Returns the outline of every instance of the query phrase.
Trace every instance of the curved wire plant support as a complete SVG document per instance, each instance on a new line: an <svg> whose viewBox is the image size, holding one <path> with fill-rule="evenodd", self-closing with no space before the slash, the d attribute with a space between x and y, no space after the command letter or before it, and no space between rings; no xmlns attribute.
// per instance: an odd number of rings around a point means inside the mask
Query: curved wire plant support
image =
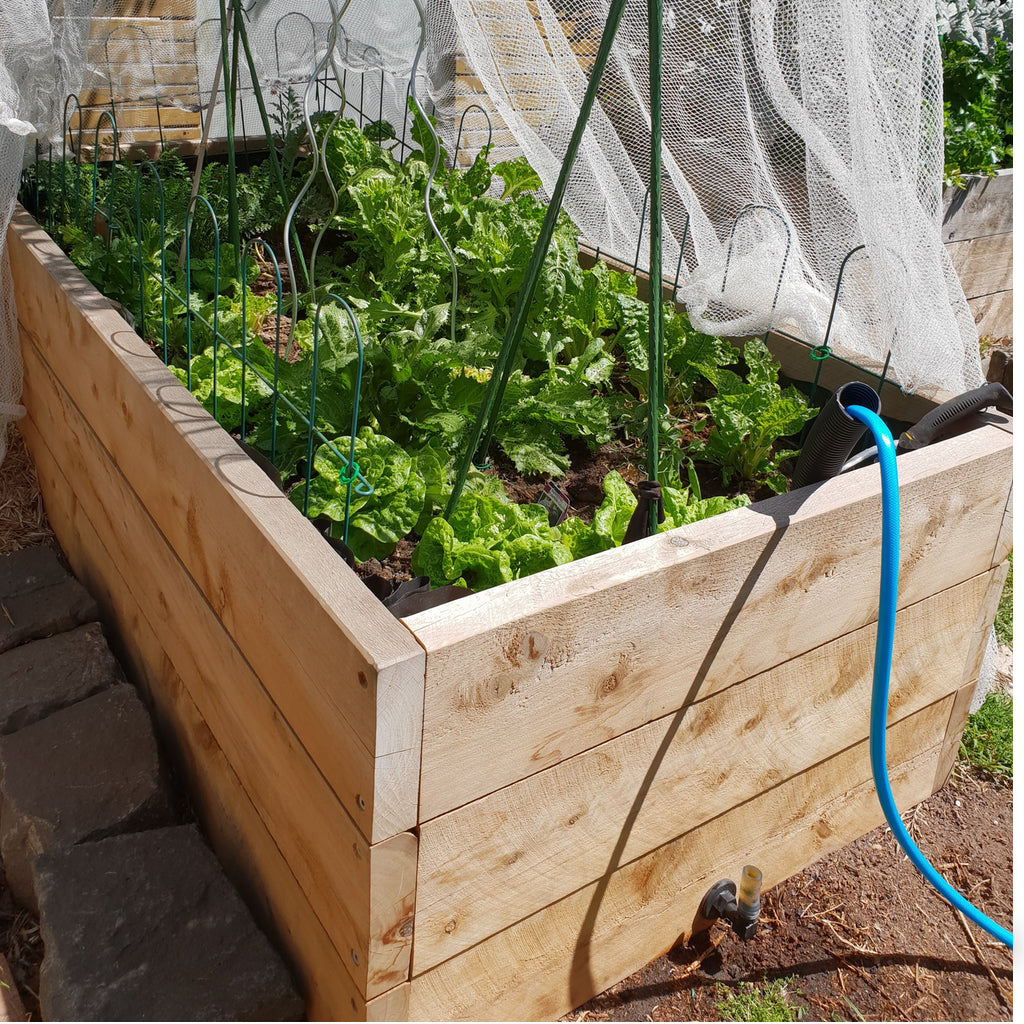
<svg viewBox="0 0 1024 1024"><path fill-rule="evenodd" d="M166 366L169 357L168 346L166 267L166 241L165 194L162 180L154 163L146 159L142 166L150 171L156 183L159 203L160 269L162 357ZM143 238L141 212L141 186L142 174L140 168L135 174L135 223L139 270L139 308L138 333L145 339L145 319L146 315L145 288L147 273L143 257Z"/></svg>
<svg viewBox="0 0 1024 1024"><path fill-rule="evenodd" d="M491 120L488 113L481 105L474 103L466 107L463 111L460 117L454 152L452 159L453 166L457 163L464 123L467 114L474 109L478 111L483 115L487 125L488 139L485 148L489 150L493 141L493 128Z"/></svg>
<svg viewBox="0 0 1024 1024"><path fill-rule="evenodd" d="M209 213L214 229L214 278L213 301L211 328L213 336L213 374L212 378L213 416L217 419L217 390L218 351L220 334L217 328L220 272L220 233L215 214L211 205L205 197L197 195L191 198L187 206L185 222L185 257L186 286L185 293L186 319L186 386L192 391L191 367L193 355L192 339L191 278L191 231L194 220L194 210L197 202L202 202Z"/></svg>
<svg viewBox="0 0 1024 1024"><path fill-rule="evenodd" d="M432 137L434 150L432 163L424 191L424 201L427 218L432 230L449 258L452 274L452 297L450 305L450 319L451 341L455 343L456 331L456 310L458 295L458 269L454 254L439 230L434 219L430 200L433 184L439 164L441 148L440 140L417 96L416 81L419 63L426 43L426 17L421 0L413 0L420 18L420 37L411 68L409 93L413 103Z"/></svg>
<svg viewBox="0 0 1024 1024"><path fill-rule="evenodd" d="M278 261L273 249L262 237L245 241L241 258L242 274L241 305L241 320L243 327L242 360L242 389L241 436L244 440L246 433L246 392L248 363L247 352L248 325L247 310L247 299L249 292L248 271L250 250L256 246L266 261L274 268L276 288L276 323L274 347L274 371L271 404L271 435L270 462L276 460L279 393L279 376L281 341L281 322L283 291L282 278Z"/></svg>
<svg viewBox="0 0 1024 1024"><path fill-rule="evenodd" d="M72 220L74 224L79 225L80 193L80 185L78 169L80 165L81 157L82 123L82 110L78 98L75 94L68 94L64 102L62 122L62 165L61 198L61 215L64 215L66 200L66 186L67 144L70 133L70 117L68 113L69 103L73 102L78 119L76 143L72 150L75 156L74 197L75 202Z"/></svg>
<svg viewBox="0 0 1024 1024"><path fill-rule="evenodd" d="M104 57L106 65L111 108L114 113L114 86L109 53L109 44L112 38L120 33L132 32L146 41L149 52L149 65L153 91L153 104L156 115L158 132L162 149L165 143L160 112L159 89L155 69L155 58L152 39L143 27L127 23L116 27L109 32L104 39Z"/></svg>
<svg viewBox="0 0 1024 1024"><path fill-rule="evenodd" d="M309 483L313 470L313 441L316 410L316 386L318 371L319 331L320 318L324 304L329 300L339 305L347 316L354 333L357 346L357 364L352 413L349 436L349 451L347 457L341 454L333 444L328 443L328 449L341 460L343 468L338 481L346 485L346 495L343 524L343 543L348 544L350 512L353 490L361 496L371 496L374 490L363 475L355 458L355 444L358 421L360 392L364 360L363 342L357 321L351 308L345 300L333 293L329 293L317 304L313 327L312 376L309 415L310 428L307 451L307 475L304 492L303 515L309 516Z"/></svg>
<svg viewBox="0 0 1024 1024"><path fill-rule="evenodd" d="M106 244L109 248L112 233L116 225L113 215L113 200L116 168L121 156L117 123L113 112L103 109L98 115L94 133L93 167L90 212L93 222L98 211L106 220ZM113 134L113 156L108 183L107 210L106 215L97 209L98 172L99 162L99 133L104 117L110 121Z"/></svg>
<svg viewBox="0 0 1024 1024"><path fill-rule="evenodd" d="M770 206L761 204L751 204L744 207L734 220L727 239L725 264L723 272L721 291L724 295L731 260L733 241L737 226L745 216L756 216L758 211L763 211L778 218L783 225L786 233L786 246L781 264L771 307L771 311L775 310L792 244L792 234L790 224L778 209Z"/></svg>
<svg viewBox="0 0 1024 1024"><path fill-rule="evenodd" d="M312 122L310 110L310 98L316 81L330 63L336 82L341 90L341 79L334 55L340 21L352 1L346 0L339 13L334 0L328 0L332 18L326 50L306 84L303 97L303 112L312 158L310 172L287 212L283 231L286 262L292 287L292 322L289 328L288 343L289 351L294 338L295 324L298 317L298 292L294 285L295 279L291 247L289 243L294 216L306 194L322 169L332 200L331 210L315 240L309 265L308 284L314 295L316 286L315 271L316 259L320 243L336 213L338 204L338 193L327 164L326 155L326 142L343 114L345 107L345 98L342 90L340 107L332 119L327 132L324 147L318 144Z"/></svg>
<svg viewBox="0 0 1024 1024"><path fill-rule="evenodd" d="M317 37L316 26L310 17L302 11L290 11L277 19L274 26L274 46L277 77L279 90L284 83L281 65L279 38L279 31L282 23L291 18L296 18L306 22L309 28L309 33L311 41L311 51L315 54L317 46ZM316 88L316 105L319 107L323 105L320 95L319 81Z"/></svg>

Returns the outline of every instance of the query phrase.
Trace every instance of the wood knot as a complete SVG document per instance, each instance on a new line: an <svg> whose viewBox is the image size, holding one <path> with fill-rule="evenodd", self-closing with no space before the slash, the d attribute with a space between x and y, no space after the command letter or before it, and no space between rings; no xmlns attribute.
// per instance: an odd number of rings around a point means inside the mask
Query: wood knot
<svg viewBox="0 0 1024 1024"><path fill-rule="evenodd" d="M444 925L444 932L449 935L453 934L456 930L457 924L456 920L452 919Z"/></svg>

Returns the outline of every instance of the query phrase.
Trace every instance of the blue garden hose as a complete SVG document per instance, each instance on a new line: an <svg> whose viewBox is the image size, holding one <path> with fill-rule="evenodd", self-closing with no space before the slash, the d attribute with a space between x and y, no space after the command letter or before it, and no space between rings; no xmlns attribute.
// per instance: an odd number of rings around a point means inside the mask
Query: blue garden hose
<svg viewBox="0 0 1024 1024"><path fill-rule="evenodd" d="M899 560L899 498L895 448L891 433L880 417L862 406L850 405L844 411L870 429L875 439L881 472L882 510L882 558L878 621L870 718L869 743L871 765L876 791L886 820L895 838L912 863L941 896L978 926L1012 949L1014 936L981 912L945 880L926 859L905 829L893 797L888 776L885 744L889 686L895 625Z"/></svg>

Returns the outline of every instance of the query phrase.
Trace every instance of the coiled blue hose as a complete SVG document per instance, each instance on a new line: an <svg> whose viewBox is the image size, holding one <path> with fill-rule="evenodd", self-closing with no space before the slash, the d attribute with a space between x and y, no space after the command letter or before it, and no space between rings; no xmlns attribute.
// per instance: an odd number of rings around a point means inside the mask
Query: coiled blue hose
<svg viewBox="0 0 1024 1024"><path fill-rule="evenodd" d="M899 499L895 449L891 433L878 415L862 406L850 405L845 411L870 429L876 442L882 482L882 557L879 611L870 717L869 748L874 783L885 818L895 838L912 863L941 896L978 926L1012 949L1013 935L994 922L968 901L935 870L915 844L903 825L891 791L886 762L886 726L896 609L899 562Z"/></svg>

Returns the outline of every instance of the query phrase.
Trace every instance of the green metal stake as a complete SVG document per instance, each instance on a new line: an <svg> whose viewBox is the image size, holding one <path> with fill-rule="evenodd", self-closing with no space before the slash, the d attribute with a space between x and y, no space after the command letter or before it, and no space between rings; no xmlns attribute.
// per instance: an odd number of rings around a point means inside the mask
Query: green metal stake
<svg viewBox="0 0 1024 1024"><path fill-rule="evenodd" d="M267 142L271 167L285 211L291 206L292 198L288 195L278 154L272 142L273 134L261 89L245 26L241 0L232 0L237 37L240 41L254 86L254 94ZM307 287L311 286L310 276L298 238L297 231L293 226L292 231L293 240L298 256L301 271ZM293 291L296 286L292 283Z"/></svg>
<svg viewBox="0 0 1024 1024"><path fill-rule="evenodd" d="M648 479L657 483L659 467L659 421L664 403L664 359L663 308L661 299L662 255L661 147L662 143L661 77L663 22L662 0L648 0L650 109L651 115L650 182L649 333L648 344L649 378ZM651 503L650 535L658 532L658 503Z"/></svg>
<svg viewBox="0 0 1024 1024"><path fill-rule="evenodd" d="M237 261L240 245L238 218L235 152L234 118L235 106L234 70L229 60L228 27L228 17L226 0L219 0L221 36L221 58L224 71L228 180L228 241L234 249L233 258L235 262L234 272L236 277L238 272ZM232 34L236 31L232 25Z"/></svg>
<svg viewBox="0 0 1024 1024"><path fill-rule="evenodd" d="M444 515L446 519L454 512L475 456L479 462L489 447L513 364L519 349L543 264L549 250L571 169L578 151L622 15L626 5L626 0L613 0L577 120L532 255L489 382L473 432L458 470Z"/></svg>

